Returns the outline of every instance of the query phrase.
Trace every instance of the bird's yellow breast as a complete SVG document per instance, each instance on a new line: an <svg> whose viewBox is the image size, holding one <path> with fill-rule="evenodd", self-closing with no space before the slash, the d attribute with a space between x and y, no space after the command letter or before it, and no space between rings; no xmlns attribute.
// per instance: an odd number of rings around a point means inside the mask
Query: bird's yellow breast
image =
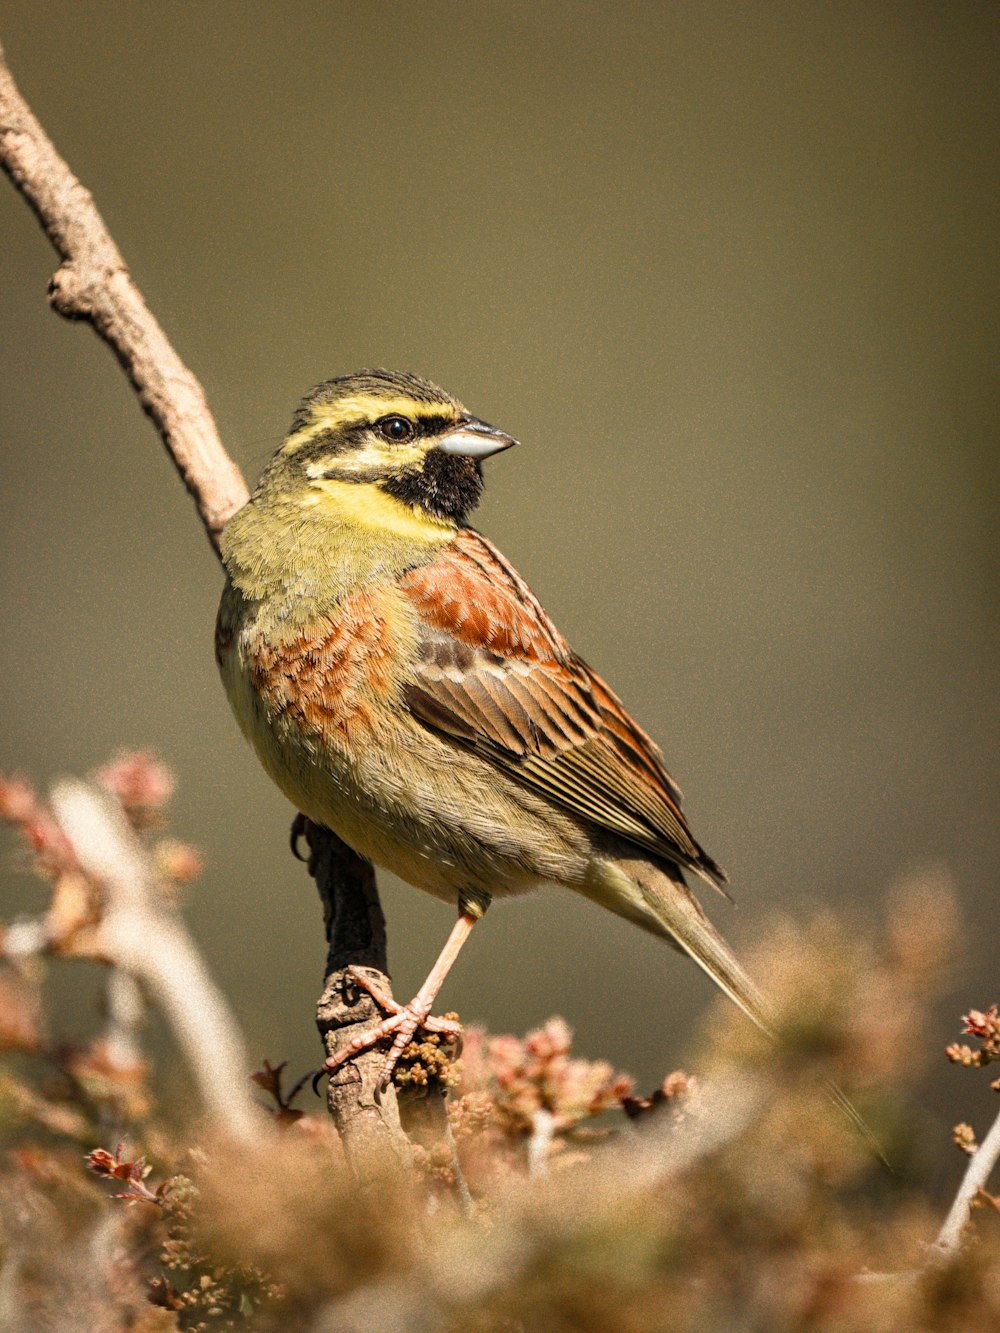
<svg viewBox="0 0 1000 1333"><path fill-rule="evenodd" d="M403 541L435 546L454 537L456 529L453 523L435 517L417 506L405 504L371 483L359 483L329 478L314 479L304 503L336 522L366 531L378 542Z"/></svg>
<svg viewBox="0 0 1000 1333"><path fill-rule="evenodd" d="M432 560L438 548L455 536L455 527L383 492L373 484L318 478L289 490L280 488L260 492L228 522L222 538L222 554L231 583L245 598L245 612L259 617L262 634L295 632L320 617L333 618L339 603L373 582L386 586L405 570Z"/></svg>

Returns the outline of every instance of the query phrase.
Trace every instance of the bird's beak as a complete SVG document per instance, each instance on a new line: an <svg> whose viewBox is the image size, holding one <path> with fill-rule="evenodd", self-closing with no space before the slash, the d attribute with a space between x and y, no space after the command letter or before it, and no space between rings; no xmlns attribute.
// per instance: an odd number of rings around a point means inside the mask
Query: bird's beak
<svg viewBox="0 0 1000 1333"><path fill-rule="evenodd" d="M437 448L444 453L481 460L507 449L518 443L516 439L481 420L473 417L466 417L459 421L454 428L437 441Z"/></svg>

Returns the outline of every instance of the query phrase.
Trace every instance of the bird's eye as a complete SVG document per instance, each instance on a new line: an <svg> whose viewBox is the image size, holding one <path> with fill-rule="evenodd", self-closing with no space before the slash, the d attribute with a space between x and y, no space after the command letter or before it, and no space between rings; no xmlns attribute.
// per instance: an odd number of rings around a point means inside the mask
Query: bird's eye
<svg viewBox="0 0 1000 1333"><path fill-rule="evenodd" d="M399 443L412 439L416 432L413 422L403 416L391 415L383 418L376 422L376 429L381 436L390 442Z"/></svg>

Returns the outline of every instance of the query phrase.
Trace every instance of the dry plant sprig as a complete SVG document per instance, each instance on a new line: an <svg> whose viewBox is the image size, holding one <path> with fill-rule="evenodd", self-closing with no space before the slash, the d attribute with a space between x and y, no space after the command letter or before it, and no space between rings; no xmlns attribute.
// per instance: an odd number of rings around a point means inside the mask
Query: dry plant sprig
<svg viewBox="0 0 1000 1333"><path fill-rule="evenodd" d="M120 1140L113 1153L103 1149L94 1149L86 1156L87 1165L97 1175L125 1183L127 1188L113 1196L131 1202L150 1202L165 1212L170 1210L169 1195L170 1181L161 1182L154 1191L145 1183L152 1170L142 1155L132 1160L124 1157L125 1142Z"/></svg>
<svg viewBox="0 0 1000 1333"><path fill-rule="evenodd" d="M970 1010L963 1018L965 1025L962 1035L972 1035L980 1041L980 1047L975 1049L966 1044L952 1043L946 1049L947 1058L954 1063L971 1068L982 1068L1000 1059L1000 1013L997 1006L993 1005L985 1011ZM1000 1092L1000 1079L991 1086Z"/></svg>
<svg viewBox="0 0 1000 1333"><path fill-rule="evenodd" d="M490 1037L487 1042L487 1058L491 1079L500 1093L499 1106L517 1128L531 1136L547 1133L548 1138L608 1109L620 1106L623 1099L631 1094L633 1086L630 1076L616 1073L608 1062L583 1060L571 1056L572 1032L562 1018L553 1018L521 1040L508 1036ZM539 1131L539 1124L545 1125L544 1115L552 1118L548 1131Z"/></svg>
<svg viewBox="0 0 1000 1333"><path fill-rule="evenodd" d="M66 1101L81 1097L101 1125L111 1113L124 1124L147 1118L149 1111L148 1067L139 1038L145 1021L145 994L137 978L149 969L127 967L115 934L121 918L107 884L87 872L52 809L22 780L0 778L0 815L16 829L31 856L34 872L51 886L51 901L40 916L19 919L0 929L0 953L11 965L0 978L0 997L6 997L4 1021L0 1021L0 1050L25 1052L40 1060L56 1077L51 1096L33 1095L25 1081L12 1077L5 1084L22 1119L54 1126L66 1123ZM174 909L176 882L170 875L175 868L188 877L199 859L193 849L175 841L170 857L162 856L162 843L149 844L138 832L164 825L164 808L173 790L173 779L166 767L149 754L123 754L96 775L108 791L106 801L116 809L146 867L146 892L130 897L131 910L172 920L187 952L197 953ZM91 960L106 968L104 1033L83 1047L52 1039L41 1022L40 958L50 956ZM86 1138L86 1118L77 1117L75 1137ZM154 922L147 933L151 948L158 940ZM199 1003L197 990L189 1002Z"/></svg>
<svg viewBox="0 0 1000 1333"><path fill-rule="evenodd" d="M273 1106L260 1102L279 1126L292 1124L301 1120L305 1113L293 1105L296 1098L314 1076L314 1071L309 1071L297 1080L287 1094L283 1090L284 1073L288 1062L283 1061L274 1066L265 1058L262 1063L262 1068L251 1074L251 1081L263 1090L274 1102Z"/></svg>
<svg viewBox="0 0 1000 1333"><path fill-rule="evenodd" d="M91 959L109 966L108 1023L104 1038L88 1051L66 1054L63 1071L79 1082L145 1072L137 1037L143 1016L143 1000L137 981L158 1000L195 1075L205 1102L230 1133L247 1142L261 1130L244 1077L247 1064L238 1025L204 965L173 904L169 881L164 880L155 851L144 844L138 831L162 823L162 809L172 792L172 778L164 766L146 754L123 755L97 774L105 788L68 779L54 785L50 803L41 802L27 783L0 779L0 815L17 828L33 854L37 873L53 883L52 902L43 917L7 927L0 951L22 968L33 955L53 954ZM31 1026L23 1021L8 1034L7 1047L28 1041ZM42 1052L36 1024L35 1047ZM27 1014L23 1001L16 1012Z"/></svg>
<svg viewBox="0 0 1000 1333"><path fill-rule="evenodd" d="M195 1076L206 1104L235 1137L250 1143L262 1133L261 1119L246 1086L247 1058L237 1024L175 911L167 905L157 883L155 867L111 795L77 780L66 779L54 785L51 798L56 817L86 874L104 890L104 901L98 936L104 952L120 967L139 978L160 1003Z"/></svg>
<svg viewBox="0 0 1000 1333"><path fill-rule="evenodd" d="M960 1148L969 1155L970 1161L949 1212L930 1251L937 1261L946 1261L954 1257L962 1245L976 1201L986 1194L986 1184L1000 1156L1000 1111L983 1141L977 1146L972 1128L966 1125L956 1126L955 1136ZM965 1026L963 1035L973 1035L980 1043L978 1050L955 1043L945 1048L948 1059L965 1067L982 1068L1000 1059L1000 1013L994 1005L984 1011L971 1010L963 1019ZM1000 1079L991 1085L995 1091L1000 1091Z"/></svg>
<svg viewBox="0 0 1000 1333"><path fill-rule="evenodd" d="M423 1179L400 1173L380 1191L358 1188L326 1118L305 1116L286 1133L270 1135L248 1171L244 1147L208 1134L193 1151L186 1120L179 1143L151 1121L132 1149L109 1153L109 1178L157 1189L132 1158L155 1159L172 1182L171 1210L110 1207L92 1190L88 1253L98 1253L101 1233L111 1239L90 1266L114 1311L118 1327L146 1328L136 1302L150 1300L166 1313L155 1329L248 1328L264 1333L290 1328L524 1329L529 1333L565 1326L600 1333L628 1328L807 1327L823 1333L863 1327L903 1331L1000 1326L1000 1278L990 1209L977 1218L976 1240L946 1265L928 1261L925 1239L937 1228L931 1200L914 1197L912 1183L882 1180L875 1211L857 1189L874 1164L827 1105L819 1073L831 1058L846 1059L867 1034L847 1029L833 1056L819 1033L808 1066L738 1051L732 1041L699 1076L699 1093L686 1076L670 1076L659 1093L607 1117L596 1135L576 1115L600 1108L593 1092L618 1080L574 1056L563 1024L552 1022L519 1043L472 1034L456 1127L459 1152L478 1199L474 1214L442 1205L451 1182L448 1156L428 1151ZM68 1211L75 1198L43 1140L0 1164L0 1209L11 1217L10 1186L36 1200L44 1189ZM66 1280L63 1253L47 1230L43 1247L59 1256L59 1277L43 1268L73 1326L94 1327L75 1280ZM895 1011L913 979L900 963L865 957L849 962L881 967L878 990ZM899 1082L896 1051L886 1046L878 1057L889 1081ZM260 1076L288 1104L278 1066L267 1065ZM28 1270L0 1287L31 1295ZM879 1260L905 1271L857 1276ZM923 1031L923 1008L906 1009L911 1031ZM803 972L816 950L803 938ZM22 1302L20 1326L33 1326Z"/></svg>

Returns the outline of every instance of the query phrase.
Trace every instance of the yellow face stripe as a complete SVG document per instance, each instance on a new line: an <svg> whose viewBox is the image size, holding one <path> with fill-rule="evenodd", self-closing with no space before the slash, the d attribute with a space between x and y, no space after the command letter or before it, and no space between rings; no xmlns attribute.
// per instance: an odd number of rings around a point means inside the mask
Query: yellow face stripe
<svg viewBox="0 0 1000 1333"><path fill-rule="evenodd" d="M306 475L313 479L321 478L335 461L337 475L363 474L374 467L387 474L398 472L412 465L419 465L426 456L428 449L434 442L418 436L415 440L405 444L390 444L376 439L361 447L341 455L333 451L329 455L308 463L305 468Z"/></svg>
<svg viewBox="0 0 1000 1333"><path fill-rule="evenodd" d="M457 416L462 409L455 403L444 401L431 403L418 401L404 396L393 398L362 394L342 398L330 403L318 403L311 408L311 419L308 424L289 436L282 447L282 452L291 452L323 432L336 430L365 421L373 421L385 416L398 415L417 420L423 417L437 417L452 412Z"/></svg>
<svg viewBox="0 0 1000 1333"><path fill-rule="evenodd" d="M357 483L325 478L314 481L303 503L315 505L324 512L350 525L409 540L438 545L455 535L455 524L435 517L421 509L404 503L387 494L373 483Z"/></svg>

